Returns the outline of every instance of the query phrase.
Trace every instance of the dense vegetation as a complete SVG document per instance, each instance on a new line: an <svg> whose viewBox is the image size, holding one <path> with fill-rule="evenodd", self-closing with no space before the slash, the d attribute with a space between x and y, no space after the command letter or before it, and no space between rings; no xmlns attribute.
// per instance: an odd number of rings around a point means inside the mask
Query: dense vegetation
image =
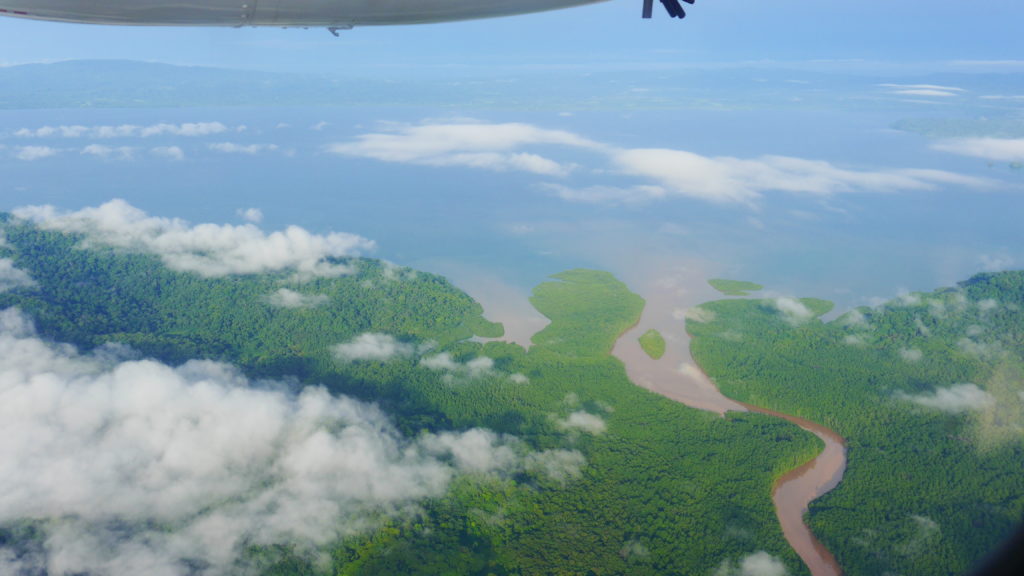
<svg viewBox="0 0 1024 576"><path fill-rule="evenodd" d="M648 356L656 360L661 358L665 354L666 343L661 333L652 328L639 337L639 342L641 347Z"/></svg>
<svg viewBox="0 0 1024 576"><path fill-rule="evenodd" d="M849 574L961 574L1012 530L1024 513L1024 272L978 275L954 288L909 295L877 308L860 308L826 324L816 318L829 307L812 300L782 302L769 300L724 300L702 305L704 322L688 320L694 357L727 396L822 423L846 437L849 447L849 467L839 488L811 504L809 524Z"/></svg>
<svg viewBox="0 0 1024 576"><path fill-rule="evenodd" d="M711 279L707 282L714 288L725 295L734 296L747 296L751 292L763 290L763 286L752 282L723 279Z"/></svg>
<svg viewBox="0 0 1024 576"><path fill-rule="evenodd" d="M617 337L638 320L644 302L609 274L575 269L537 287L531 301L551 321L528 350L505 342L468 342L470 335L497 336L501 329L483 319L479 305L438 276L394 269L373 260L353 260L353 275L296 284L285 274L208 278L168 270L153 256L80 245L79 238L8 220L3 230L7 246L0 251L35 280L36 286L0 294L0 307L18 306L33 315L43 336L89 349L110 341L125 342L148 355L171 363L199 357L231 361L252 377L296 376L301 383L323 383L330 391L373 400L390 412L405 435L482 426L519 437L533 450L558 449L579 451L586 460L580 474L558 478L530 468L512 477L462 476L445 497L423 502L420 515L383 519L377 530L332 545L327 567L289 543L249 549L247 556L267 574L618 574L683 575L712 573L721 564L763 549L783 560L794 574L806 572L778 529L769 497L774 478L816 453L817 439L787 423L759 414L716 415L693 410L633 386L610 351ZM425 369L419 353L378 360L339 362L331 353L332 346L372 330L421 347L433 341L430 355L445 352L460 366L477 357L489 357L494 365L477 373ZM281 288L328 297L314 306L288 308L271 304L270 296ZM16 539L26 527L0 529L0 541Z"/></svg>

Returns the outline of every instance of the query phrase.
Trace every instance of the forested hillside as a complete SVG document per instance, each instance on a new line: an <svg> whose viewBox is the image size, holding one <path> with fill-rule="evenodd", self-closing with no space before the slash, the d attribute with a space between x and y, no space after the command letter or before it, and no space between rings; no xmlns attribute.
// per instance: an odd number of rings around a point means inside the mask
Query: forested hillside
<svg viewBox="0 0 1024 576"><path fill-rule="evenodd" d="M484 319L479 305L441 278L366 259L346 260L352 274L331 278L298 278L286 273L236 275L212 278L171 270L153 255L107 246L10 218L3 222L0 256L33 280L0 294L0 308L17 307L29 315L44 338L102 352L106 343L124 343L143 355L171 364L202 358L233 363L250 379L274 378L295 389L322 384L333 394L353 396L380 405L403 436L437 443L448 432L484 428L514 447L522 465L504 473L484 472L457 475L443 496L422 498L414 508L382 509L327 544L311 547L299 538L271 546L241 543L235 571L271 574L689 574L728 573L750 557L797 574L806 572L778 530L769 495L774 478L817 453L818 440L786 422L759 414L716 415L693 410L633 386L609 350L618 336L638 320L644 302L609 274L575 269L537 287L531 303L552 321L528 351L510 343L469 341L470 335L498 336L502 330ZM0 528L0 549L23 559L42 554L65 520L35 515ZM208 574L205 563L183 556L180 574ZM138 524L126 521L117 530L129 536Z"/></svg>
<svg viewBox="0 0 1024 576"><path fill-rule="evenodd" d="M848 469L839 488L811 504L809 525L850 575L905 574L962 574L1024 519L1024 272L981 274L955 287L925 294L909 294L877 308L859 308L825 324L817 318L829 308L814 300L720 300L701 306L703 313L688 321L694 357L726 395L756 405L801 416L834 429L848 440Z"/></svg>

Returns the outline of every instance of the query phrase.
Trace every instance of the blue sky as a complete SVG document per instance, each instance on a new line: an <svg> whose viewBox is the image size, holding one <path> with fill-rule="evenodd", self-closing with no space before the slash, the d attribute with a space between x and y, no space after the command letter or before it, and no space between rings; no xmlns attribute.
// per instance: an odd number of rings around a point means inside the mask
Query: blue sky
<svg viewBox="0 0 1024 576"><path fill-rule="evenodd" d="M863 0L855 3L814 0L698 0L685 21L670 20L659 5L651 22L639 19L640 0L613 0L607 3L547 13L482 21L416 26L355 29L336 39L323 30L238 29L140 29L32 22L0 17L0 65L79 58L130 58L174 63L262 69L342 72L387 67L436 67L499 64L537 66L559 63L639 63L665 60L690 63L772 60L795 61L820 59L917 62L1024 60L1024 45L1018 24L1024 20L1024 4L1011 0L958 1L950 0Z"/></svg>

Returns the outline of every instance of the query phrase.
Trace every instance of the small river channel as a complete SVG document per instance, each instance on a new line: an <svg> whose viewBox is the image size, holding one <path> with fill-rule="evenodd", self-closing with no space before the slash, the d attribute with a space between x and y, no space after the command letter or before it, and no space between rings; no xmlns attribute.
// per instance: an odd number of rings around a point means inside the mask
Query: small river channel
<svg viewBox="0 0 1024 576"><path fill-rule="evenodd" d="M613 354L624 363L629 378L637 385L689 406L723 415L728 411L752 411L783 418L816 435L825 443L825 448L816 458L788 472L777 481L772 496L777 516L786 539L808 567L813 576L840 576L842 571L832 554L820 543L803 521L810 502L836 487L841 481L846 465L846 448L844 439L830 429L804 419L736 401L724 396L693 360L689 347L690 339L685 330L684 317L678 304L678 292L656 289L644 295L647 302L640 322L620 337L613 349ZM640 348L638 337L649 329L657 329L666 340L666 352L659 360L653 360Z"/></svg>

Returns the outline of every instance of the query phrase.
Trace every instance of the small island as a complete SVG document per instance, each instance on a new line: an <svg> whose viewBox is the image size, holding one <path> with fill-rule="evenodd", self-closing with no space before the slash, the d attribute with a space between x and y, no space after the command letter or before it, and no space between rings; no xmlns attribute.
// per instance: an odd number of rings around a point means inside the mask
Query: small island
<svg viewBox="0 0 1024 576"><path fill-rule="evenodd" d="M750 292L754 292L762 290L763 286L755 283L743 281L724 279L711 279L707 281L711 286L720 292L728 296L748 296Z"/></svg>
<svg viewBox="0 0 1024 576"><path fill-rule="evenodd" d="M642 349L648 356L655 360L659 359L665 354L666 343L662 335L656 329L651 329L646 332L638 339Z"/></svg>

